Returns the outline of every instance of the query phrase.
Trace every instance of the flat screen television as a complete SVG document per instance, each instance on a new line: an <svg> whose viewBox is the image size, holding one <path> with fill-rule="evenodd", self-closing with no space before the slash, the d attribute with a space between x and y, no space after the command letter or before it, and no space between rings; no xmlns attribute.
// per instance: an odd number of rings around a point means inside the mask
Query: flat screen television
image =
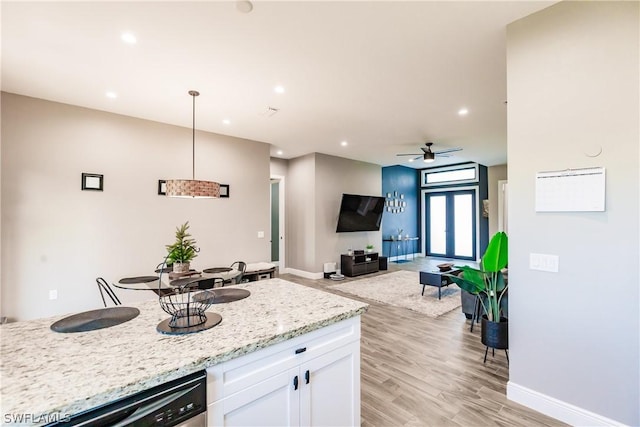
<svg viewBox="0 0 640 427"><path fill-rule="evenodd" d="M385 201L384 197L376 196L367 196L361 195L343 194L339 214L337 228L336 232L378 231L380 228Z"/></svg>

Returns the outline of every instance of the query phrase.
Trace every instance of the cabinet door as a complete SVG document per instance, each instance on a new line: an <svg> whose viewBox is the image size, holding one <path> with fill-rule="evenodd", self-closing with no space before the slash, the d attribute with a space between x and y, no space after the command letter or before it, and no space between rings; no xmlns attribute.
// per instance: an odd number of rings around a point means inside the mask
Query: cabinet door
<svg viewBox="0 0 640 427"><path fill-rule="evenodd" d="M269 378L257 384L215 402L208 407L208 426L299 426L299 399L301 382L298 377L298 390L294 385L294 379L298 374L299 370L295 368Z"/></svg>
<svg viewBox="0 0 640 427"><path fill-rule="evenodd" d="M353 342L338 349L311 360L300 367L300 377L302 381L300 392L300 424L306 426L351 426L360 425L360 342ZM308 384L306 379L308 374Z"/></svg>

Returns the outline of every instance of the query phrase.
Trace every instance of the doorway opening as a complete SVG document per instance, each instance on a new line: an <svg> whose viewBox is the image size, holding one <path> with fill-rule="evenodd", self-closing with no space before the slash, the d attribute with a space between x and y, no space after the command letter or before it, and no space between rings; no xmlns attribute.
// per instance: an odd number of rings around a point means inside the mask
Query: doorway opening
<svg viewBox="0 0 640 427"><path fill-rule="evenodd" d="M271 207L270 211L271 235L271 262L279 267L279 271L282 272L285 266L285 246L284 219L285 215L284 208L285 204L284 187L284 176L272 175L270 181Z"/></svg>

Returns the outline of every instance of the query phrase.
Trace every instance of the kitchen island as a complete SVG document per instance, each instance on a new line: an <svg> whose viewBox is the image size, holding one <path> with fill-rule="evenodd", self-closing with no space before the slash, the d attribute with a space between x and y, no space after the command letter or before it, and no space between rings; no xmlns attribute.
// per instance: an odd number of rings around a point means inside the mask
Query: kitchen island
<svg viewBox="0 0 640 427"><path fill-rule="evenodd" d="M64 316L2 325L0 329L0 392L3 423L25 414L35 418L43 414L49 420L84 411L206 368L215 373L217 367L233 364L233 359L241 360L264 351L293 342L350 319L357 320L357 339L359 339L359 316L366 311L367 304L279 279L271 279L237 286L251 291L251 297L230 303L212 305L208 311L220 314L223 322L213 328L202 332L181 336L159 334L156 325L168 317L156 300L130 305L140 310L140 315L131 321L105 329L78 333L57 333L50 330L50 325ZM216 390L215 378L207 385Z"/></svg>

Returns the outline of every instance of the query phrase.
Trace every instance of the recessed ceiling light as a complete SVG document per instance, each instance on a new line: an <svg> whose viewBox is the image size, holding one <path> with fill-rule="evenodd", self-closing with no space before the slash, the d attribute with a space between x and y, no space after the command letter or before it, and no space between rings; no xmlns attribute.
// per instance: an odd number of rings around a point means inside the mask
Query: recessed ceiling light
<svg viewBox="0 0 640 427"><path fill-rule="evenodd" d="M282 155L283 153L283 151L282 150L278 150L277 153L277 155Z"/></svg>
<svg viewBox="0 0 640 427"><path fill-rule="evenodd" d="M222 122L223 124L228 125L231 123L229 119L223 119Z"/></svg>
<svg viewBox="0 0 640 427"><path fill-rule="evenodd" d="M348 142L346 141L342 141L341 143L341 147L342 146L344 147L348 145Z"/></svg>
<svg viewBox="0 0 640 427"><path fill-rule="evenodd" d="M279 85L274 87L274 91L279 94L281 94L285 92L285 90L283 86Z"/></svg>
<svg viewBox="0 0 640 427"><path fill-rule="evenodd" d="M458 111L458 115L462 116L466 116L468 113L469 112L467 108L462 108Z"/></svg>
<svg viewBox="0 0 640 427"><path fill-rule="evenodd" d="M407 161L412 162L415 160L412 158L411 158Z"/></svg>
<svg viewBox="0 0 640 427"><path fill-rule="evenodd" d="M131 33L127 32L126 32L121 35L121 37L122 41L129 44L136 44L137 42L136 36Z"/></svg>
<svg viewBox="0 0 640 427"><path fill-rule="evenodd" d="M105 94L106 97L112 99L118 98L117 97L117 93L116 93L112 91L107 91Z"/></svg>

